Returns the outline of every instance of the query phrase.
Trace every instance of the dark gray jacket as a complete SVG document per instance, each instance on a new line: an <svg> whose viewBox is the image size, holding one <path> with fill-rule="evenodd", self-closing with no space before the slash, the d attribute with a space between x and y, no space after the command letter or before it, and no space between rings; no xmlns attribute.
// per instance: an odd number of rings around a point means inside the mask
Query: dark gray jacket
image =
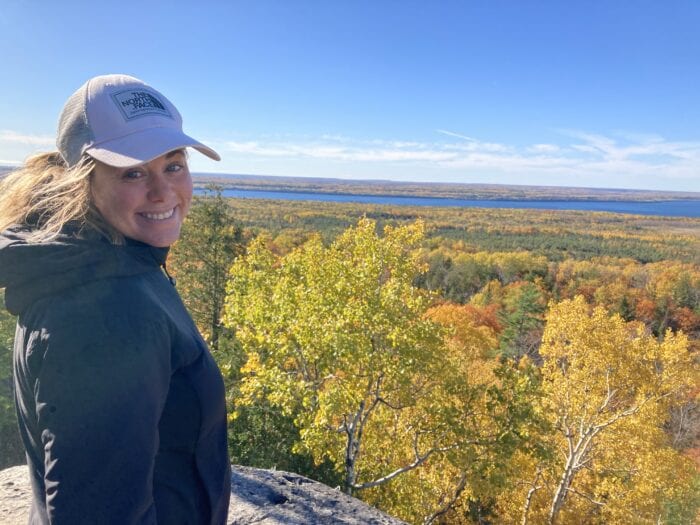
<svg viewBox="0 0 700 525"><path fill-rule="evenodd" d="M51 243L31 244L25 241L27 231L13 230L0 235L0 286L5 286L6 307L18 317L14 351L15 396L21 436L26 448L34 495L31 524L223 524L226 520L230 490L230 467L227 453L224 387L219 370L175 290L161 269L168 251L133 241L117 247L101 239L80 239L68 234Z"/></svg>

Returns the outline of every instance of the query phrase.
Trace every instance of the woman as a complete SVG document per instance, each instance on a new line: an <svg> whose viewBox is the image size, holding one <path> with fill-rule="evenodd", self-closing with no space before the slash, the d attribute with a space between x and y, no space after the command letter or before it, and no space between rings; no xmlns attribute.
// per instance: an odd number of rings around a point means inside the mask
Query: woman
<svg viewBox="0 0 700 525"><path fill-rule="evenodd" d="M14 349L15 396L21 436L26 449L34 496L30 519L31 524L181 524L218 524L226 522L230 489L230 468L227 452L224 389L221 374L164 269L168 248L178 237L192 198L192 184L184 148L191 147L218 161L215 151L183 134L180 113L162 94L135 78L123 75L93 77L68 99L60 119L57 140L59 152L37 155L3 181L0 195L0 286L5 286L6 307L18 317Z"/></svg>

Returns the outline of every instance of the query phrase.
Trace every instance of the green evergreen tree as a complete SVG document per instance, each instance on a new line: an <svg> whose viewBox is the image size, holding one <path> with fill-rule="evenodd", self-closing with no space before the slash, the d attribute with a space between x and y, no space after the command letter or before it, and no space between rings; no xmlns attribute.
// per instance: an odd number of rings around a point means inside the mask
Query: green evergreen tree
<svg viewBox="0 0 700 525"><path fill-rule="evenodd" d="M517 289L514 294L505 300L505 307L499 319L504 327L500 340L500 349L503 355L517 361L526 354L537 361L537 352L540 342L542 328L544 323L543 317L546 307L542 292L534 283L526 283Z"/></svg>
<svg viewBox="0 0 700 525"><path fill-rule="evenodd" d="M170 258L177 280L178 289L190 313L207 340L213 351L217 352L223 328L221 322L228 272L235 259L244 252L244 240L241 228L236 225L233 209L222 195L222 187L214 185L209 185L205 196L194 198L187 221L184 223L180 239L173 247Z"/></svg>

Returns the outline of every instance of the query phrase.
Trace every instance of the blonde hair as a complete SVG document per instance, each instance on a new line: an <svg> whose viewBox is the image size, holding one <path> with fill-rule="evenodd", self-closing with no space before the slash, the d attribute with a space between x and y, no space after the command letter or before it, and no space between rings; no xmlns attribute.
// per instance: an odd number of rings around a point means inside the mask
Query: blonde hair
<svg viewBox="0 0 700 525"><path fill-rule="evenodd" d="M91 193L91 183L96 162L90 156L83 156L75 166L69 167L58 152L49 152L35 155L27 159L22 167L6 176L0 183L0 232L13 225L28 226L33 230L28 239L33 242L41 242L55 239L67 224L75 225L80 232L85 229L94 230L105 236L114 244L122 244L124 240L123 236L106 222L94 205Z"/></svg>

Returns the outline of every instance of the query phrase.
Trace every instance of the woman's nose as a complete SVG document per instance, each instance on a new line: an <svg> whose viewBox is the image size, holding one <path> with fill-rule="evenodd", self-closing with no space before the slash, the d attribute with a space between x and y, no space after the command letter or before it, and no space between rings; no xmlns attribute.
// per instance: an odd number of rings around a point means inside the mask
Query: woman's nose
<svg viewBox="0 0 700 525"><path fill-rule="evenodd" d="M170 182L168 181L167 177L162 174L152 173L149 178L148 193L148 199L153 202L161 202L165 200L171 190Z"/></svg>

